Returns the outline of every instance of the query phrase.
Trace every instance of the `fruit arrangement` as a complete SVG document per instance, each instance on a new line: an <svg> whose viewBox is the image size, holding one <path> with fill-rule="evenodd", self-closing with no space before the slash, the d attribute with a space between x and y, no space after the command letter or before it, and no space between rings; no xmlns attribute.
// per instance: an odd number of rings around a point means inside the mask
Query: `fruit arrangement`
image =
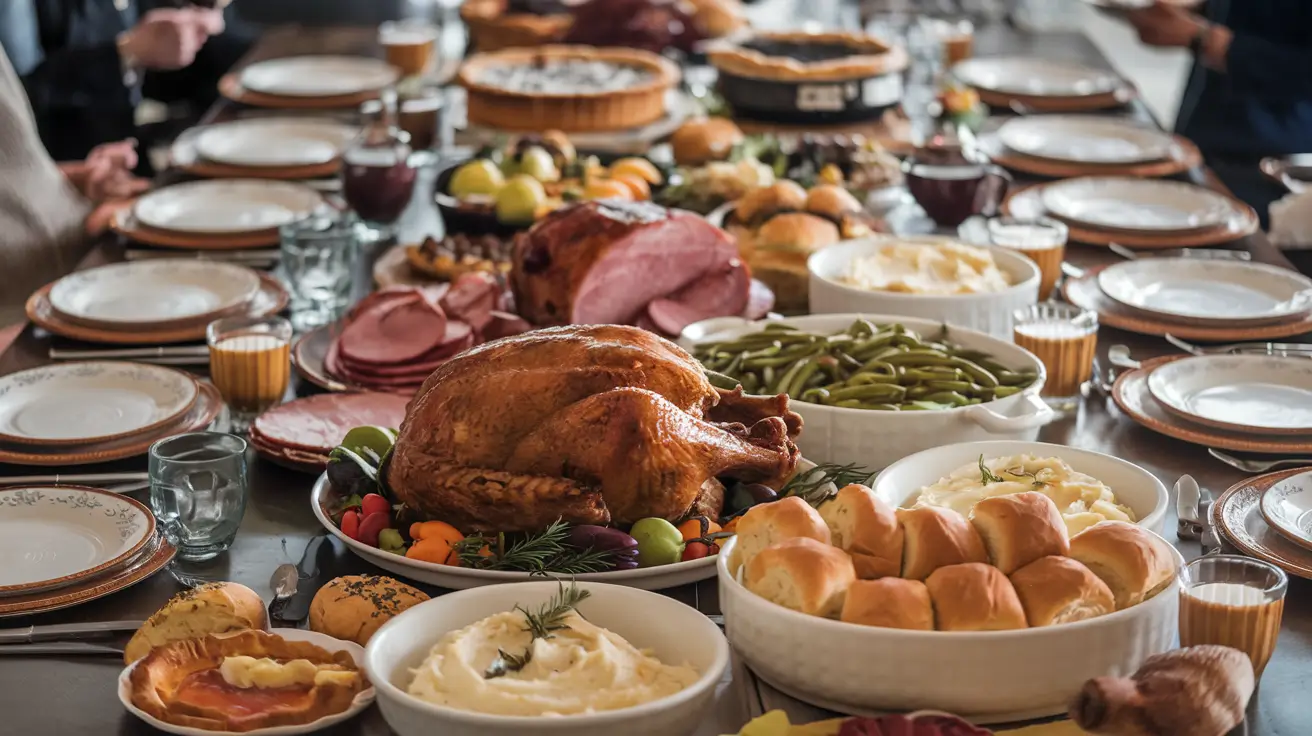
<svg viewBox="0 0 1312 736"><path fill-rule="evenodd" d="M970 87L953 82L949 82L939 90L937 97L940 112L939 119L977 131L987 117L987 108L981 101L976 90Z"/></svg>
<svg viewBox="0 0 1312 736"><path fill-rule="evenodd" d="M597 199L646 200L651 198L652 189L664 183L664 175L650 160L638 157L622 158L606 167L594 156L579 156L566 136L558 131L547 131L542 134L518 137L506 145L484 148L472 159L454 169L439 195L439 206L443 195L454 200L446 205L490 214L498 224L517 229L524 228L567 203Z"/></svg>
<svg viewBox="0 0 1312 736"><path fill-rule="evenodd" d="M723 539L733 535L738 518L754 506L796 494L817 506L849 482L869 482L871 474L863 468L823 465L798 473L778 490L759 483L736 483L727 489L721 518L693 515L676 524L661 518L642 518L626 529L592 525L574 525L559 520L536 533L507 533L484 530L461 530L443 521L415 518L404 505L395 503L380 477L395 440L395 431L377 427L356 427L331 454L326 475L338 500L326 511L340 532L350 539L412 560L471 569L566 574L596 573L654 567L715 557Z"/></svg>

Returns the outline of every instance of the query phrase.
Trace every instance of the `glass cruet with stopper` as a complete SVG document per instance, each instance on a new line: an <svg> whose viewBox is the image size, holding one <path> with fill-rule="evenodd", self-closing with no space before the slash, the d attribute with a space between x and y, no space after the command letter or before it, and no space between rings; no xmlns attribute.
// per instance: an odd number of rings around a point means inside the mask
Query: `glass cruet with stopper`
<svg viewBox="0 0 1312 736"><path fill-rule="evenodd" d="M386 241L395 238L394 228L411 201L418 171L412 160L408 134L397 126L398 104L396 89L388 88L383 93L377 114L367 121L361 133L343 155L343 194L348 205L354 210L361 220L363 242Z"/></svg>

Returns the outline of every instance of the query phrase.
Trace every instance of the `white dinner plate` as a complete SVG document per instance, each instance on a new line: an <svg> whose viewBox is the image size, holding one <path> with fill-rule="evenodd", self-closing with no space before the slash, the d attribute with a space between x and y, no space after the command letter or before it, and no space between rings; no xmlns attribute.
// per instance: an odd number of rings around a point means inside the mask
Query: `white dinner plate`
<svg viewBox="0 0 1312 736"><path fill-rule="evenodd" d="M196 150L203 157L211 161L239 166L262 167L307 166L327 163L339 158L358 130L350 126L328 122L285 118L248 120L219 124L206 128L196 139Z"/></svg>
<svg viewBox="0 0 1312 736"><path fill-rule="evenodd" d="M1287 539L1307 549L1312 550L1312 472L1305 472L1290 477L1278 482L1263 493L1260 504L1261 514L1270 526Z"/></svg>
<svg viewBox="0 0 1312 736"><path fill-rule="evenodd" d="M27 486L0 489L0 596L25 595L65 586L125 564L151 540L155 530L155 519L149 509L135 500L103 490L73 486Z"/></svg>
<svg viewBox="0 0 1312 736"><path fill-rule="evenodd" d="M349 56L312 55L281 58L255 63L241 71L240 84L248 90L266 94L293 97L325 97L356 94L378 90L395 83L400 75L399 70L378 59Z"/></svg>
<svg viewBox="0 0 1312 736"><path fill-rule="evenodd" d="M162 366L102 360L97 362L57 363L13 373L0 378L0 440L45 446L102 442L137 434L179 419L195 403L199 389L195 380L183 372Z"/></svg>
<svg viewBox="0 0 1312 736"><path fill-rule="evenodd" d="M293 736L318 731L353 718L371 705L377 692L371 685L356 695L349 708L342 712L326 716L304 725L270 727L242 732L249 736ZM137 662L123 669L118 679L118 694L120 701L127 711L156 729L181 736L213 736L235 732L221 732L171 724L157 719L136 707L131 700L131 674ZM346 651L364 676L364 648L353 642L340 640L318 632L288 628L278 628L271 632L288 641L301 641L310 643L330 652Z"/></svg>
<svg viewBox="0 0 1312 736"><path fill-rule="evenodd" d="M73 273L60 279L50 290L49 299L54 310L76 321L88 322L120 329L129 327L215 316L235 310L249 303L260 290L260 279L255 271L244 266L191 259L170 259L119 263Z"/></svg>
<svg viewBox="0 0 1312 736"><path fill-rule="evenodd" d="M1212 355L1186 358L1163 365L1153 370L1148 377L1148 390L1164 409L1183 418L1205 425L1248 434L1312 434L1312 362L1305 358L1258 355Z"/></svg>
<svg viewBox="0 0 1312 736"><path fill-rule="evenodd" d="M1048 97L1083 97L1113 92L1122 82L1119 76L1113 72L1071 63L1066 63L1034 57L978 57L959 62L951 71L962 82L970 86L1001 93Z"/></svg>
<svg viewBox="0 0 1312 736"><path fill-rule="evenodd" d="M188 233L225 234L264 231L304 218L323 204L322 196L312 188L298 183L248 179L188 182L159 189L143 196L134 206L133 214L141 224L157 229Z"/></svg>
<svg viewBox="0 0 1312 736"><path fill-rule="evenodd" d="M1254 326L1292 319L1312 311L1312 279L1290 269L1250 262L1193 258L1145 258L1115 264L1098 273L1098 285L1107 296L1134 309L1175 321L1231 327Z"/></svg>
<svg viewBox="0 0 1312 736"><path fill-rule="evenodd" d="M1123 177L1084 177L1060 181L1043 187L1042 198L1044 207L1057 217L1096 228L1142 232L1183 232L1223 226L1234 213L1234 204L1229 198L1200 186L1181 182Z"/></svg>
<svg viewBox="0 0 1312 736"><path fill-rule="evenodd" d="M1045 115L1012 118L1000 127L997 134L1004 146L1020 154L1053 160L1090 164L1126 164L1164 160L1170 157L1174 139L1165 132L1128 121L1089 115Z"/></svg>

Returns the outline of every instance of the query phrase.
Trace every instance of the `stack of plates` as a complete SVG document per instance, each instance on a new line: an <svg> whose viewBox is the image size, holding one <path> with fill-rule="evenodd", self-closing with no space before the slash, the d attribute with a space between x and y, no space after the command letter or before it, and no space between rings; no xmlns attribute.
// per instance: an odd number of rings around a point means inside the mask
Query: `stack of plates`
<svg viewBox="0 0 1312 736"><path fill-rule="evenodd" d="M1257 213L1243 202L1205 187L1183 182L1106 176L1089 176L1033 186L1010 195L1002 208L1006 214L1023 218L1046 216L1063 220L1070 226L1070 239L1083 243L1105 245L1113 242L1136 248L1171 248L1216 245L1228 243L1256 232L1259 224Z"/></svg>
<svg viewBox="0 0 1312 736"><path fill-rule="evenodd" d="M1200 164L1202 160L1200 151L1186 139L1128 120L1088 115L1022 116L1008 120L995 133L982 135L979 140L982 149L994 162L1022 173L1055 178L1104 176L1158 177L1178 174Z"/></svg>
<svg viewBox="0 0 1312 736"><path fill-rule="evenodd" d="M237 315L268 316L286 306L287 292L273 279L244 266L190 259L168 259L121 263L73 273L39 290L28 300L28 313L33 322L55 334L81 340L119 344L157 344L203 339L208 323L221 317Z"/></svg>
<svg viewBox="0 0 1312 736"><path fill-rule="evenodd" d="M303 184L257 179L233 179L191 182L158 189L143 196L131 207L119 210L110 226L129 239L150 245L205 250L241 249L278 245L278 227L304 218L326 206L320 193Z"/></svg>
<svg viewBox="0 0 1312 736"><path fill-rule="evenodd" d="M1240 551L1280 567L1292 575L1312 580L1312 473L1304 468L1267 474L1241 482L1228 490L1213 504L1212 520L1221 536Z"/></svg>
<svg viewBox="0 0 1312 736"><path fill-rule="evenodd" d="M221 79L219 89L224 96L240 103L264 107L285 108L320 108L355 107L378 96L381 90L396 83L400 75L399 70L377 59L346 56L297 56L270 60L252 64L238 73L229 74Z"/></svg>
<svg viewBox="0 0 1312 736"><path fill-rule="evenodd" d="M1039 112L1083 112L1121 106L1134 97L1133 89L1116 73L1075 64L1030 57L977 57L960 62L951 70L958 80L976 90L982 101L991 106L1007 108L1017 104Z"/></svg>
<svg viewBox="0 0 1312 736"><path fill-rule="evenodd" d="M174 165L193 175L210 178L309 179L331 176L338 171L342 154L358 130L350 126L324 121L289 118L270 118L238 121L191 129L177 139L170 150Z"/></svg>
<svg viewBox="0 0 1312 736"><path fill-rule="evenodd" d="M392 429L398 428L404 418L408 399L394 394L366 392L362 393L319 394L295 400L269 410L254 420L249 439L259 455L273 462L291 469L316 475L323 472L328 462L329 453L340 444L351 429L362 426L374 426Z"/></svg>
<svg viewBox="0 0 1312 736"><path fill-rule="evenodd" d="M1103 324L1143 334L1174 336L1206 341L1236 341L1294 336L1312 330L1312 280L1295 271L1263 264L1234 260L1187 258L1142 258L1088 271L1082 278L1068 280L1062 290L1068 302L1098 312Z"/></svg>
<svg viewBox="0 0 1312 736"><path fill-rule="evenodd" d="M223 406L219 393L209 384L199 383L188 374L164 366L106 361L55 364L17 372L0 378L0 463L49 466L105 462L144 454L155 441L176 434L204 429L211 424Z"/></svg>
<svg viewBox="0 0 1312 736"><path fill-rule="evenodd" d="M0 489L0 551L0 618L36 614L76 605L124 589L161 570L172 558L176 549L159 535L152 512L138 501L102 490L75 486L29 486Z"/></svg>

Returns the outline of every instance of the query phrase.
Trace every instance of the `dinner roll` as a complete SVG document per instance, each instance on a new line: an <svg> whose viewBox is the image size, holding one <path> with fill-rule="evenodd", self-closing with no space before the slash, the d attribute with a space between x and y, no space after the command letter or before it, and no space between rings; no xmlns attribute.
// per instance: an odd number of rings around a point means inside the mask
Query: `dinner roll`
<svg viewBox="0 0 1312 736"><path fill-rule="evenodd" d="M855 571L850 557L843 550L813 539L800 537L780 541L763 549L747 563L744 584L747 589L768 600L791 609L812 615L833 618L838 616L843 608L846 592L855 579Z"/></svg>
<svg viewBox="0 0 1312 736"><path fill-rule="evenodd" d="M131 664L144 657L153 649L172 642L200 638L210 635L250 629L267 630L269 623L265 606L260 596L248 587L234 582L214 582L183 591L172 598L137 630L124 648L124 663Z"/></svg>
<svg viewBox="0 0 1312 736"><path fill-rule="evenodd" d="M904 534L893 508L868 487L853 483L841 489L835 497L820 506L819 512L831 532L831 544L850 553L859 579L868 580L900 575L904 542Z"/></svg>
<svg viewBox="0 0 1312 736"><path fill-rule="evenodd" d="M979 533L994 565L1008 575L1042 557L1053 555L1066 555L1069 551L1069 540L1064 519L1056 505L1048 496L1034 491L986 498L977 503L972 512L971 519L975 528Z"/></svg>
<svg viewBox="0 0 1312 736"><path fill-rule="evenodd" d="M763 549L778 541L799 537L810 538L828 545L831 541L830 532L820 514L800 497L791 496L772 502L754 506L740 518L736 528L736 540L729 564L732 571L737 571Z"/></svg>
<svg viewBox="0 0 1312 736"><path fill-rule="evenodd" d="M841 186L824 184L810 188L804 206L805 211L822 216L835 222L841 222L844 216L862 211L862 207L859 201L847 190Z"/></svg>
<svg viewBox="0 0 1312 736"><path fill-rule="evenodd" d="M840 619L845 622L863 625L890 628L928 631L934 629L933 609L929 592L925 584L919 581L890 577L877 580L857 580L848 588Z"/></svg>
<svg viewBox="0 0 1312 736"><path fill-rule="evenodd" d="M687 122L674 131L670 138L673 155L676 163L681 166L700 166L712 161L722 161L729 157L734 147L743 141L745 135L731 119L720 117L711 117Z"/></svg>
<svg viewBox="0 0 1312 736"><path fill-rule="evenodd" d="M794 212L802 210L807 200L807 192L798 184L789 180L781 180L771 185L750 191L736 202L733 216L740 222L752 226L759 225L773 215L784 212Z"/></svg>
<svg viewBox="0 0 1312 736"><path fill-rule="evenodd" d="M1110 588L1115 597L1117 611L1138 604L1168 586L1176 574L1175 557L1161 538L1137 525L1120 521L1103 521L1075 535L1070 542L1070 556L1084 564Z"/></svg>
<svg viewBox="0 0 1312 736"><path fill-rule="evenodd" d="M373 634L384 624L405 610L430 599L427 594L392 578L378 575L353 575L334 578L318 590L311 603L309 615L309 628L314 631L365 646Z"/></svg>
<svg viewBox="0 0 1312 736"><path fill-rule="evenodd" d="M926 579L925 584L932 599L937 627L941 631L993 631L1027 628L1027 623L1024 611L1011 582L993 565L975 562L940 567Z"/></svg>
<svg viewBox="0 0 1312 736"><path fill-rule="evenodd" d="M957 512L942 507L922 507L910 509L898 509L896 515L904 530L905 538L901 577L923 581L939 567L973 562L988 563L987 553L978 533L968 520Z"/></svg>
<svg viewBox="0 0 1312 736"><path fill-rule="evenodd" d="M1010 578L1024 610L1028 624L1035 627L1066 623L1097 617L1116 610L1114 595L1106 584L1081 563L1068 557L1046 556L1028 564L1013 573Z"/></svg>

